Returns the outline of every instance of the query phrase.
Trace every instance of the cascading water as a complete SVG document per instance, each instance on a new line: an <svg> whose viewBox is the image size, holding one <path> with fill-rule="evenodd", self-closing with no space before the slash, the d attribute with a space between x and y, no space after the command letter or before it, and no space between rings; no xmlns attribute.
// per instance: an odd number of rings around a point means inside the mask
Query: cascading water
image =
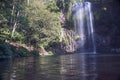
<svg viewBox="0 0 120 80"><path fill-rule="evenodd" d="M91 3L89 2L83 2L79 3L75 3L73 6L72 11L72 13L74 24L74 28L76 29L74 29L76 33L77 40L76 40L78 51L83 52L94 52L94 53L96 52L95 41L94 36L93 21L93 17L91 7Z"/></svg>

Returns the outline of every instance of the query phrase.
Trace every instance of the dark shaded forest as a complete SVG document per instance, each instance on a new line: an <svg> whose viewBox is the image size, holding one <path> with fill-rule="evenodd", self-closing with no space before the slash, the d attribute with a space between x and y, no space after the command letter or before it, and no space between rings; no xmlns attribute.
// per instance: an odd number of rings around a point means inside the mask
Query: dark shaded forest
<svg viewBox="0 0 120 80"><path fill-rule="evenodd" d="M61 32L64 28L68 32L73 30L74 29L71 12L72 6L75 2L76 1L80 2L83 1L83 0L0 0L0 58L10 58L14 57L31 56L45 55L62 54L64 50L61 47L61 43L66 45L70 41L65 38L61 37ZM92 7L94 19L94 25L96 42L97 50L100 51L118 51L119 53L120 45L119 43L120 39L120 15L119 17L120 11L120 5L119 7L120 1L118 0L84 0L85 1L89 1L92 3Z"/></svg>

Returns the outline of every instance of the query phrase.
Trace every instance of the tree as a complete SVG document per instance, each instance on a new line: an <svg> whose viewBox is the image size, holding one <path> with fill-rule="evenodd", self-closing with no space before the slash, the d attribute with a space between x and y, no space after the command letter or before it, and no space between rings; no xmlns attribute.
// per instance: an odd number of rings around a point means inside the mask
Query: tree
<svg viewBox="0 0 120 80"><path fill-rule="evenodd" d="M41 0L34 0L33 2L26 7L26 13L28 17L29 21L29 29L34 31L32 32L30 37L29 35L26 36L29 36L29 39L32 45L34 45L36 47L40 47L44 48L45 47L50 43L54 42L58 42L59 40L60 35L60 31L61 27L59 22L58 19L58 13L52 12L50 11L52 10L48 11L50 10L46 7L49 5L46 5L45 1Z"/></svg>

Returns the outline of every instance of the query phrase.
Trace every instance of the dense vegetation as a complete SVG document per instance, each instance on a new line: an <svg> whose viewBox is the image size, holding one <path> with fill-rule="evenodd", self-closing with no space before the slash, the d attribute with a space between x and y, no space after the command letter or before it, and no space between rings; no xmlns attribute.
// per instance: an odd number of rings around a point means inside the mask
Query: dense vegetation
<svg viewBox="0 0 120 80"><path fill-rule="evenodd" d="M0 3L0 36L1 44L0 42L1 47L0 50L0 54L4 56L5 53L5 55L7 54L11 55L15 53L20 55L26 52L26 54L30 52L31 51L36 50L40 52L42 55L42 53L46 53L49 54L47 50L53 50L53 48L48 45L52 45L53 46L60 42L61 28L70 22L70 10L72 6L72 4L74 0L69 1L65 0L1 0ZM60 19L64 18L65 18L63 22L64 23L60 22ZM61 12L63 15L64 13L64 17L59 17ZM13 48L14 46L16 50L12 50ZM17 49L20 50L21 48L21 51L17 51ZM9 50L4 50L4 49L8 49ZM7 52L4 52L5 51Z"/></svg>
<svg viewBox="0 0 120 80"><path fill-rule="evenodd" d="M61 41L61 32L62 28L71 29L73 28L72 20L71 15L71 11L73 3L76 1L80 2L81 1L88 1L86 0L0 0L0 57L4 57L3 58L7 56L9 57L16 56L22 56L39 55L39 53L42 55L52 53L56 47L56 45L58 49L60 45L58 45ZM106 40L107 47L108 46L113 43L111 43L110 40L114 38L114 36L118 35L120 31L117 25L119 25L119 16L115 16L120 13L119 11L119 7L116 9L115 9L118 4L117 2L114 2L114 0L104 1L106 0L89 0L93 5L93 9L95 20L95 27L96 35L98 43L105 44L101 42ZM112 17L110 19L106 19L110 16ZM113 8L109 6L113 5ZM115 39L114 41L111 42L115 42ZM112 19L117 19L115 20ZM111 24L108 23L113 23ZM117 33L116 31L117 29ZM101 33L102 31L102 35ZM107 35L107 39L106 37Z"/></svg>

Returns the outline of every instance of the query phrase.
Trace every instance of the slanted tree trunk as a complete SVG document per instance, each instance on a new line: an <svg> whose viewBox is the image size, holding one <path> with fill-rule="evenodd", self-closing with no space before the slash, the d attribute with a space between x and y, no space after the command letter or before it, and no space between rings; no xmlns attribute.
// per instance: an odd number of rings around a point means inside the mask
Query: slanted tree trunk
<svg viewBox="0 0 120 80"><path fill-rule="evenodd" d="M17 27L17 24L18 20L16 19L14 19L14 23L12 31L12 35L11 35L13 38L14 34L14 33ZM18 17L20 13L18 10L16 17Z"/></svg>
<svg viewBox="0 0 120 80"><path fill-rule="evenodd" d="M15 36L14 35L14 31L15 32L17 26L17 22L15 22L13 28L11 37Z"/></svg>

